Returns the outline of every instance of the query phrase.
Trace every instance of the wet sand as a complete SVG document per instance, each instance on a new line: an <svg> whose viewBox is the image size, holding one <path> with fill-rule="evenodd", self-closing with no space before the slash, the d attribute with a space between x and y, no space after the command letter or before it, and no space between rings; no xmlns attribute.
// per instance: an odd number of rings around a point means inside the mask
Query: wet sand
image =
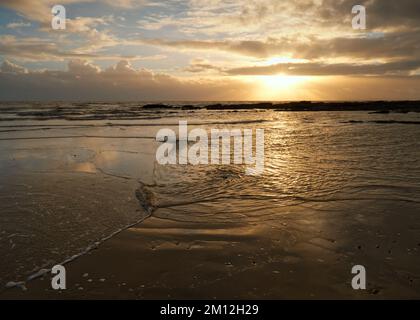
<svg viewBox="0 0 420 320"><path fill-rule="evenodd" d="M282 229L262 227L255 224L207 224L178 222L152 217L142 223L123 232L104 243L97 249L66 265L67 273L67 290L57 291L50 289L50 275L28 282L26 291L16 288L2 292L0 298L5 299L214 299L345 299L386 299L419 298L420 288L413 259L419 262L418 255L407 256L406 241L412 242L409 237L398 235L399 225L392 227L396 241L392 245L383 241L372 242L372 236L365 230L357 230L355 225L349 226L356 236L352 243L346 243L338 230L334 233L325 234L326 230L318 230L307 222L289 220L282 224ZM350 269L356 262L367 267L368 290L352 290ZM412 273L403 270L409 264ZM302 225L306 225L306 230L298 230ZM401 269L404 259L407 264ZM397 262L398 270L392 262Z"/></svg>
<svg viewBox="0 0 420 320"><path fill-rule="evenodd" d="M67 291L51 290L49 274L25 283L26 288L0 289L0 299L155 299L159 298L224 299L322 299L359 299L420 298L420 287L419 148L419 127L410 123L419 121L418 114L329 113L253 111L242 114L219 111L191 113L180 112L174 120L170 111L163 119L132 122L95 122L69 127L67 120L7 123L0 142L1 212L0 250L6 262L0 268L3 282L22 281L41 268L49 268L88 247L92 250L67 263ZM266 132L266 172L258 177L246 176L239 166L158 166L155 162L155 131L169 123L173 126L183 117L204 125L265 127ZM352 266L361 264L367 268L367 290L356 291L351 288ZM95 242L144 217L145 220L94 246Z"/></svg>
<svg viewBox="0 0 420 320"><path fill-rule="evenodd" d="M50 288L50 276L28 282L26 291L17 288L3 293L0 298L96 299L144 299L164 298L191 299L233 299L320 298L369 297L369 293L357 293L351 289L348 270L335 270L331 273L333 256L329 255L329 250L321 245L302 244L300 250L313 255L304 259L278 247L274 247L272 241L264 238L257 226L230 226L216 225L211 227L200 225L165 221L153 217L141 224L127 230L105 243L98 249L67 265L67 291L55 291ZM324 245L331 245L324 239Z"/></svg>

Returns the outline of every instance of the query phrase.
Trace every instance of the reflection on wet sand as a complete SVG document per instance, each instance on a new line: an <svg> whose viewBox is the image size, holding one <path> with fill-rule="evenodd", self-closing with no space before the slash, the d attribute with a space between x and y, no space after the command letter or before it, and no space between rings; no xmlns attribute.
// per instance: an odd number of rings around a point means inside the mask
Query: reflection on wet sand
<svg viewBox="0 0 420 320"><path fill-rule="evenodd" d="M265 129L265 172L259 176L246 176L244 166L164 166L156 164L154 135L166 121L174 128L173 115L137 125L133 119L109 125L100 121L69 127L57 119L31 124L37 126L50 126L48 130L26 131L35 128L22 126L18 131L0 133L1 206L0 249L8 262L1 267L1 281L24 281L28 275L78 254L97 243L100 247L68 265L71 288L61 293L61 297L200 298L265 298L418 297L420 293L419 254L420 235L419 203L420 179L418 126L401 123L371 123L385 117L400 121L417 120L418 114L370 114L366 112L300 112L250 111L244 114L222 111L187 112L178 110L177 115L200 127L228 127ZM6 297L56 297L57 293L49 289L48 276L42 280L28 282L26 293L16 289L0 293ZM367 266L369 290L360 293L351 289L351 267L356 264ZM102 243L103 239L117 231L140 220L138 224ZM358 118L362 123L351 123Z"/></svg>

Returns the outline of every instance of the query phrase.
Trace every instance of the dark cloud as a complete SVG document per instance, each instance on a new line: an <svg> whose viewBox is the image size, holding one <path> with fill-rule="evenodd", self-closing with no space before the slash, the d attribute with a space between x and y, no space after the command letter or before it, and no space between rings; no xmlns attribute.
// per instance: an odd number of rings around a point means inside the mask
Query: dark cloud
<svg viewBox="0 0 420 320"><path fill-rule="evenodd" d="M351 19L351 8L355 5L362 5L366 7L367 17L367 29L383 29L390 28L411 27L420 28L420 1L416 0L364 0L360 1L348 0L323 0L321 6L316 6L314 0L310 8L314 10L315 15L321 17L324 24L331 25L347 24Z"/></svg>
<svg viewBox="0 0 420 320"><path fill-rule="evenodd" d="M277 39L272 43L268 42L247 40L243 41L225 41L207 40L209 41L201 40L176 40L154 39L144 39L139 41L139 43L150 45L159 46L182 49L205 50L215 50L224 51L241 54L246 56L261 57L265 57L269 56L269 49L273 46L277 46Z"/></svg>
<svg viewBox="0 0 420 320"><path fill-rule="evenodd" d="M314 39L311 43L305 44L296 43L294 50L296 57L311 59L338 57L343 57L369 60L383 58L391 59L402 58L414 59L420 56L420 32L393 32L391 33L369 33L363 34L363 37L351 38L345 38L341 37L325 40Z"/></svg>
<svg viewBox="0 0 420 320"><path fill-rule="evenodd" d="M410 73L420 68L420 60L408 61L403 60L403 61L373 64L362 64L340 63L333 64L317 63L285 63L266 66L257 66L237 68L226 70L224 71L230 75L271 75L280 74L295 75L316 76L347 75L374 75L378 76L391 75L402 75L409 76Z"/></svg>
<svg viewBox="0 0 420 320"><path fill-rule="evenodd" d="M15 64L11 62L6 60L7 61L4 61L0 67L0 72L3 73L8 73L17 74L26 73L28 72L27 69L21 66Z"/></svg>
<svg viewBox="0 0 420 320"><path fill-rule="evenodd" d="M210 80L184 80L165 74L157 73L144 69L135 70L128 61L121 61L114 66L102 71L96 66L85 61L78 60L69 62L68 71L29 71L5 60L0 68L0 100L84 100L115 101L174 100L221 100L240 99L249 89L236 80L222 79L216 81Z"/></svg>
<svg viewBox="0 0 420 320"><path fill-rule="evenodd" d="M37 39L33 38L25 39L19 39L13 36L0 36L0 55L2 55L17 58L17 57L32 60L46 60L83 58L87 59L97 57L93 54L76 53L74 52L61 50L59 46L50 39Z"/></svg>
<svg viewBox="0 0 420 320"><path fill-rule="evenodd" d="M219 41L213 41L209 40L205 41L196 40L184 41L174 41L157 39L149 40L141 40L141 42L150 45L169 47L178 49L199 50L207 51L211 50L218 51L223 51L258 58L266 58L274 56L291 55L295 58L310 59L316 59L342 57L360 59L370 59L386 58L390 59L403 58L415 58L420 56L420 32L414 31L408 32L370 33L358 34L353 38L338 37L330 39L321 39L314 37L302 40L284 37L279 39L273 38L269 38L264 41L233 41L229 40Z"/></svg>

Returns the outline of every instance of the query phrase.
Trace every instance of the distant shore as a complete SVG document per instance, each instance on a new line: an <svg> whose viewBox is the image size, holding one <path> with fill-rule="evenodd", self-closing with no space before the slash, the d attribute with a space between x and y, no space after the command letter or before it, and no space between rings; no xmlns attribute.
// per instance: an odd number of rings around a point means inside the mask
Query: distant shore
<svg viewBox="0 0 420 320"><path fill-rule="evenodd" d="M253 103L223 103L209 104L204 106L188 105L176 106L169 104L147 104L142 107L145 109L156 109L179 108L186 110L202 109L213 110L235 110L258 109L265 109L283 111L373 111L381 113L396 112L404 113L411 112L420 112L420 101L378 101L356 102L321 102L301 101L299 102L295 102L273 103L269 102Z"/></svg>

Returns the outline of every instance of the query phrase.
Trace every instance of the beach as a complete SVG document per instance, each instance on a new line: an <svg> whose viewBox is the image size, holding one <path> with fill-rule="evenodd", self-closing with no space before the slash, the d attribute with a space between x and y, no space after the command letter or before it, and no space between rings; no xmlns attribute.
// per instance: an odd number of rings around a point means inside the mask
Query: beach
<svg viewBox="0 0 420 320"><path fill-rule="evenodd" d="M1 208L0 251L5 261L0 268L3 287L0 291L0 299L324 299L411 299L420 297L420 213L419 113L398 105L394 108L360 107L345 111L324 106L318 111L299 110L263 105L243 107L241 112L229 107L207 107L202 103L151 105L146 109L139 103L33 104L2 104L0 142ZM156 162L156 132L163 127L176 131L180 120L187 120L190 128L265 129L265 169L260 176L247 175L245 165L162 165ZM64 262L67 276L67 290L52 290L49 268ZM367 273L367 290L353 290L351 268L363 264Z"/></svg>

